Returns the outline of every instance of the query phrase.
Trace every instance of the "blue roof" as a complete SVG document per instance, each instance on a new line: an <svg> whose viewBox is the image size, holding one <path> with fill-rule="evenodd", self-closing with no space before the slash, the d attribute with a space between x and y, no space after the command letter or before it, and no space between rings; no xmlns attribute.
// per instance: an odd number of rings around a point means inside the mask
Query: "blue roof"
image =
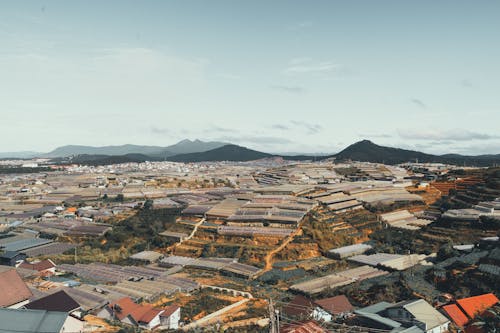
<svg viewBox="0 0 500 333"><path fill-rule="evenodd" d="M0 258L3 258L12 259L19 255L20 255L20 253L16 251L5 251L4 253L0 253Z"/></svg>
<svg viewBox="0 0 500 333"><path fill-rule="evenodd" d="M46 239L42 238L30 238L28 239L23 239L9 243L4 245L4 250L7 251L20 251L38 246L46 244L53 242L53 240Z"/></svg>
<svg viewBox="0 0 500 333"><path fill-rule="evenodd" d="M5 333L20 332L29 333L33 332L46 333L60 332L67 318L68 314L63 312L48 311L42 310L14 309L10 309L0 308L0 333Z"/></svg>

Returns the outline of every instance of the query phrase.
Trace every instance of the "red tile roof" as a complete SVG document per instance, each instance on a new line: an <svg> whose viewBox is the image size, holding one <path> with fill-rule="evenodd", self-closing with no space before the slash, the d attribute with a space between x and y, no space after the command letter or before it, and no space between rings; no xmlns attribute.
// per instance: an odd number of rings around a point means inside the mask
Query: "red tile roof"
<svg viewBox="0 0 500 333"><path fill-rule="evenodd" d="M455 301L465 313L472 319L477 315L481 313L499 302L499 300L492 292L487 294L481 295L462 299Z"/></svg>
<svg viewBox="0 0 500 333"><path fill-rule="evenodd" d="M163 311L163 310L153 308L152 306L148 305L144 306L143 304L143 310L137 313L132 315L137 322L141 322L148 323L151 321Z"/></svg>
<svg viewBox="0 0 500 333"><path fill-rule="evenodd" d="M336 315L343 313L353 312L354 308L353 307L345 295L341 295L333 297L327 298L315 301L315 303L323 309L331 314Z"/></svg>
<svg viewBox="0 0 500 333"><path fill-rule="evenodd" d="M130 314L136 307L140 307L141 306L133 302L130 298L126 297L120 299L115 302L109 304L109 307L114 310L115 316L120 320L121 320Z"/></svg>
<svg viewBox="0 0 500 333"><path fill-rule="evenodd" d="M115 309L115 314L118 319L121 320L130 315L136 322L150 323L157 315L164 315L167 310L172 312L166 316L172 315L171 314L180 307L173 305L166 308L164 313L164 309L155 308L151 305L147 304L137 304L128 297L124 297L109 305L111 309Z"/></svg>
<svg viewBox="0 0 500 333"><path fill-rule="evenodd" d="M33 263L26 262L26 261L20 264L19 267L22 268L36 271L40 272L48 269L56 267L56 266L51 260L47 259L39 262Z"/></svg>
<svg viewBox="0 0 500 333"><path fill-rule="evenodd" d="M445 311L448 316L457 326L462 327L466 325L469 321L468 317L464 314L460 308L455 304L451 304L449 305L443 306L443 310Z"/></svg>
<svg viewBox="0 0 500 333"><path fill-rule="evenodd" d="M301 295L297 295L292 301L285 305L283 309L284 313L290 316L309 316L315 308L315 305L313 301Z"/></svg>
<svg viewBox="0 0 500 333"><path fill-rule="evenodd" d="M178 308L179 310L179 306L175 305L171 305L164 308L165 310L161 315L161 316L166 317L168 317L172 315Z"/></svg>
<svg viewBox="0 0 500 333"><path fill-rule="evenodd" d="M0 273L0 307L7 307L19 303L28 299L33 295L29 289L15 269L14 269Z"/></svg>
<svg viewBox="0 0 500 333"><path fill-rule="evenodd" d="M328 331L317 324L313 321L306 321L308 322L287 325L283 326L280 330L280 332L285 333L327 333Z"/></svg>

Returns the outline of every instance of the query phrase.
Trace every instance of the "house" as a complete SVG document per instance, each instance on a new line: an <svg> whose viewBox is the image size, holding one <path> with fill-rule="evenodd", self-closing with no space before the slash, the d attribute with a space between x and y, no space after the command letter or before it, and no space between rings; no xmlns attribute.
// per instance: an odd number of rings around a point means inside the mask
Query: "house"
<svg viewBox="0 0 500 333"><path fill-rule="evenodd" d="M356 317L353 322L355 324L360 326L383 330L392 331L400 329L402 325L400 322L391 319L384 316L384 311L395 304L383 301L354 311L356 315Z"/></svg>
<svg viewBox="0 0 500 333"><path fill-rule="evenodd" d="M427 333L437 333L448 332L449 320L423 299L405 301L397 303L386 310L386 316L391 319L400 322L404 325L412 326L412 325L416 326Z"/></svg>
<svg viewBox="0 0 500 333"><path fill-rule="evenodd" d="M165 328L166 329L178 329L179 327L180 315L180 307L176 305L171 305L169 306L164 308L165 310L164 312L160 314L160 318L161 326Z"/></svg>
<svg viewBox="0 0 500 333"><path fill-rule="evenodd" d="M282 310L285 315L289 317L297 318L302 319L307 319L311 317L313 313L315 306L314 302L308 298L301 295L297 295L294 299L284 306Z"/></svg>
<svg viewBox="0 0 500 333"><path fill-rule="evenodd" d="M442 309L449 318L459 327L463 327L465 326L478 315L482 314L486 310L495 305L499 303L499 299L492 293L487 293L489 294L485 294L467 298L457 300L455 304L449 304L442 307Z"/></svg>
<svg viewBox="0 0 500 333"><path fill-rule="evenodd" d="M2 332L44 333L74 333L83 332L83 323L76 319L71 317L67 313L61 312L39 310L17 309L0 309L0 321L1 325L0 330Z"/></svg>
<svg viewBox="0 0 500 333"><path fill-rule="evenodd" d="M456 304L450 304L442 307L442 309L445 313L458 327L463 328L468 322L469 324L469 319L463 312Z"/></svg>
<svg viewBox="0 0 500 333"><path fill-rule="evenodd" d="M486 310L491 307L499 303L499 299L492 293L485 294L457 300L456 302L458 306L462 309L467 316L472 319Z"/></svg>
<svg viewBox="0 0 500 333"><path fill-rule="evenodd" d="M45 259L45 260L34 262L31 263L26 261L22 263L17 267L21 268L26 269L38 272L38 275L45 276L51 276L55 274L56 267L55 263L51 260L49 259Z"/></svg>
<svg viewBox="0 0 500 333"><path fill-rule="evenodd" d="M329 331L315 323L314 321L308 321L304 322L298 322L291 324L285 325L278 330L283 333L325 333L329 332Z"/></svg>
<svg viewBox="0 0 500 333"><path fill-rule="evenodd" d="M25 254L17 252L18 251L6 251L0 254L0 265L16 266L25 260L27 256Z"/></svg>
<svg viewBox="0 0 500 333"><path fill-rule="evenodd" d="M140 327L146 329L153 329L159 327L167 329L176 329L179 327L180 313L180 307L175 305L165 308L155 308L151 305L147 304L145 305L137 304L128 297L124 297L106 306L98 313L98 317L111 320L115 319L127 324Z"/></svg>
<svg viewBox="0 0 500 333"><path fill-rule="evenodd" d="M79 318L81 317L80 309L81 309L80 305L71 297L64 291L62 290L57 292L38 299L24 306L25 309L42 310L64 312L72 315Z"/></svg>
<svg viewBox="0 0 500 333"><path fill-rule="evenodd" d="M331 322L334 318L352 313L354 309L348 300L346 296L342 295L313 301L310 299L301 295L298 295L283 308L283 313L287 316L302 319L308 319L312 318L319 321Z"/></svg>
<svg viewBox="0 0 500 333"><path fill-rule="evenodd" d="M313 317L319 320L330 321L336 317L346 316L353 313L354 308L349 301L345 295L340 295L332 297L321 299L314 302L316 306L313 312Z"/></svg>
<svg viewBox="0 0 500 333"><path fill-rule="evenodd" d="M412 300L396 303L380 302L364 308L355 311L357 316L355 321L357 325L378 329L382 329L394 332L411 332L440 333L448 332L448 328L450 321L423 299Z"/></svg>
<svg viewBox="0 0 500 333"><path fill-rule="evenodd" d="M27 304L29 300L33 295L18 273L15 269L11 269L11 270L0 272L0 308L4 307L16 309L21 307Z"/></svg>

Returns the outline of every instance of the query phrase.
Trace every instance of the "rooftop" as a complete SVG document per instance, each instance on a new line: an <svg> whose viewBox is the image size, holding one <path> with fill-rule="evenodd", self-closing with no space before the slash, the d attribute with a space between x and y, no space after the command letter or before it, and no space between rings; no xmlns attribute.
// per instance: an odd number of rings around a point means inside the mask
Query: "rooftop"
<svg viewBox="0 0 500 333"><path fill-rule="evenodd" d="M32 333L47 333L60 332L67 318L67 313L41 310L17 309L8 309L0 308L0 324L1 322L0 332L10 333L15 332Z"/></svg>
<svg viewBox="0 0 500 333"><path fill-rule="evenodd" d="M0 307L8 307L15 304L22 302L28 299L33 295L20 276L15 269L11 269L0 273Z"/></svg>

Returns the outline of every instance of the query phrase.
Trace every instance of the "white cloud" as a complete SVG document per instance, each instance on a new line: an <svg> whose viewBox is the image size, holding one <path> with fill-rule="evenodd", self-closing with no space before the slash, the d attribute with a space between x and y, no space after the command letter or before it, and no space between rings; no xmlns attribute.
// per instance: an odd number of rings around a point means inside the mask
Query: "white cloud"
<svg viewBox="0 0 500 333"><path fill-rule="evenodd" d="M286 68L285 67L284 73L289 75L308 74L331 74L336 72L342 69L342 65L332 61L322 61L318 62L313 60L309 58L296 58L291 60Z"/></svg>
<svg viewBox="0 0 500 333"><path fill-rule="evenodd" d="M430 129L422 128L420 129L402 129L398 130L398 133L401 138L415 140L449 141L457 141L480 140L488 140L500 138L498 135L493 135L485 133L480 133L467 130L463 129L450 129L446 130L436 129Z"/></svg>
<svg viewBox="0 0 500 333"><path fill-rule="evenodd" d="M301 86L285 85L272 85L271 87L272 89L287 93L292 94L301 94L306 92L306 90L305 88Z"/></svg>

